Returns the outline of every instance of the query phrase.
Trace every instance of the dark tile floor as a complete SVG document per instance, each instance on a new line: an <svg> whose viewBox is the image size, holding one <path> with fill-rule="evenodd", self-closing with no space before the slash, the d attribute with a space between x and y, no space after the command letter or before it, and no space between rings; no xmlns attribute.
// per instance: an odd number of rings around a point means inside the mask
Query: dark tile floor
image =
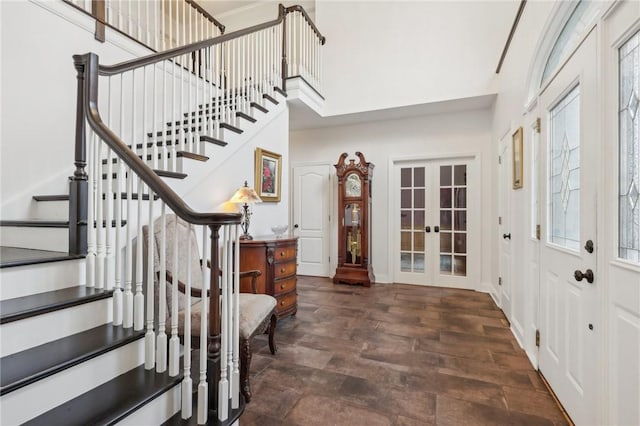
<svg viewBox="0 0 640 426"><path fill-rule="evenodd" d="M510 332L502 313L495 305L489 295L472 291L403 285L375 285L370 288L332 284L330 279L300 276L298 283L298 314L279 322L276 333L279 350L275 356L269 354L266 337L255 338L251 375L253 398L241 419L242 425L442 425L566 425L564 417Z"/></svg>

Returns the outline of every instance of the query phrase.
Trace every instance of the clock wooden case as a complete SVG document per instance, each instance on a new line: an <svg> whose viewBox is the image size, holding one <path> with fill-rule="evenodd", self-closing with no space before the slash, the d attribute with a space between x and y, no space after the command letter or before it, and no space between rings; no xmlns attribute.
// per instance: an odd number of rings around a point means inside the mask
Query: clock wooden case
<svg viewBox="0 0 640 426"><path fill-rule="evenodd" d="M368 287L376 281L371 264L371 183L374 165L366 161L362 152L356 152L359 162L351 159L347 162L348 153L342 153L335 167L337 171L338 187L338 263L335 275L332 279L334 283L360 284Z"/></svg>

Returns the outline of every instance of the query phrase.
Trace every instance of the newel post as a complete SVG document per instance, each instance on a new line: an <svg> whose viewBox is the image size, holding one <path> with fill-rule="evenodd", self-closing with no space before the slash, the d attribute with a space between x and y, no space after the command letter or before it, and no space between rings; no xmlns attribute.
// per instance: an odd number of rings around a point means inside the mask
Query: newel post
<svg viewBox="0 0 640 426"><path fill-rule="evenodd" d="M207 378L209 402L208 403L209 409L217 409L218 399L218 384L220 380L221 334L220 309L220 283L219 250L219 233L220 225L210 225L211 233L211 255L209 305L209 313L207 357Z"/></svg>
<svg viewBox="0 0 640 426"><path fill-rule="evenodd" d="M286 94L286 82L288 75L287 45L287 40L286 23L287 13L284 5L279 3L279 14L282 18L282 56L281 65L282 69L281 73L282 79L282 89Z"/></svg>
<svg viewBox="0 0 640 426"><path fill-rule="evenodd" d="M69 208L69 254L87 255L87 219L88 197L88 176L86 170L86 130L85 107L85 74L87 62L87 55L73 55L74 65L77 72L77 100L74 161L75 168L74 175L70 177Z"/></svg>

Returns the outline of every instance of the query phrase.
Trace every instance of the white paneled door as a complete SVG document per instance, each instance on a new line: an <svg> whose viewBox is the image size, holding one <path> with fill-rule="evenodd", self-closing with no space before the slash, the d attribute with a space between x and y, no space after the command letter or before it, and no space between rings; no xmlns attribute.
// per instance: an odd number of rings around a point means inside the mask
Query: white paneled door
<svg viewBox="0 0 640 426"><path fill-rule="evenodd" d="M396 162L394 169L394 251L394 281L400 283L442 286L461 288L475 288L474 284L479 277L475 276L479 253L476 248L477 238L477 215L475 194L477 181L475 160L471 158L461 158L412 162Z"/></svg>
<svg viewBox="0 0 640 426"><path fill-rule="evenodd" d="M512 259L511 252L511 224L510 193L512 189L512 168L511 145L511 134L506 134L500 142L499 169L500 184L499 205L499 228L500 254L499 265L500 269L499 284L499 292L498 297L501 308L509 320L513 322L511 308L511 289L512 285L511 272Z"/></svg>
<svg viewBox="0 0 640 426"><path fill-rule="evenodd" d="M542 200L543 209L542 220L543 241L540 259L540 331L539 368L576 424L598 424L598 374L601 363L598 344L603 333L598 304L599 289L601 285L597 263L598 236L596 230L596 172L598 165L598 105L596 74L596 37L593 31L540 95L541 121L542 163L545 167Z"/></svg>
<svg viewBox="0 0 640 426"><path fill-rule="evenodd" d="M331 175L333 168L329 165L310 165L308 166L294 166L293 171L293 234L298 237L298 266L297 273L301 275L320 276L329 276L329 255L331 199Z"/></svg>

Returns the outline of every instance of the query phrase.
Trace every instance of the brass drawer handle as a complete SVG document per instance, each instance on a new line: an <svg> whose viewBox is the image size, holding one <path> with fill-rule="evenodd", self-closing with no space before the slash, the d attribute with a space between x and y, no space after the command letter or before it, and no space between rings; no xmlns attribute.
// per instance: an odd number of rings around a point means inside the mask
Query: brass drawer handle
<svg viewBox="0 0 640 426"><path fill-rule="evenodd" d="M285 288L285 284L281 284L280 288L283 289Z"/></svg>
<svg viewBox="0 0 640 426"><path fill-rule="evenodd" d="M285 252L283 251L281 251L280 254L281 257L284 257L285 256Z"/></svg>
<svg viewBox="0 0 640 426"><path fill-rule="evenodd" d="M283 301L281 301L280 304L282 306L286 303Z"/></svg>
<svg viewBox="0 0 640 426"><path fill-rule="evenodd" d="M285 268L281 268L280 272L283 273L284 273L286 269Z"/></svg>

